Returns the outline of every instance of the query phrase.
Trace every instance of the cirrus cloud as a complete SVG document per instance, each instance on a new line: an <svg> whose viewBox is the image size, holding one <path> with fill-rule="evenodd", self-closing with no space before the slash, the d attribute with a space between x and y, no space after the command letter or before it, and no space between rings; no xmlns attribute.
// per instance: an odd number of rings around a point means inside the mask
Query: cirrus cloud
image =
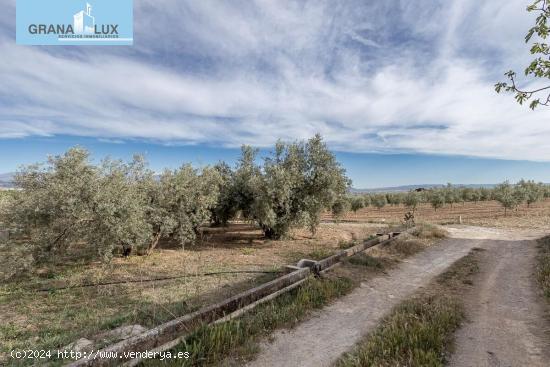
<svg viewBox="0 0 550 367"><path fill-rule="evenodd" d="M469 0L441 1L392 1L370 4L360 1L217 1L135 0L135 47L27 47L15 45L12 32L14 1L10 0L7 11L0 16L0 138L23 138L27 136L63 134L111 139L143 139L165 144L218 144L224 146L237 146L243 143L266 146L278 139L306 138L320 131L334 149L356 152L413 152L550 161L550 110L529 111L512 100L494 93L492 86L508 67L519 68L528 61L527 48L522 42L523 34L533 19L524 11L526 1L503 2L494 0L481 3Z"/></svg>

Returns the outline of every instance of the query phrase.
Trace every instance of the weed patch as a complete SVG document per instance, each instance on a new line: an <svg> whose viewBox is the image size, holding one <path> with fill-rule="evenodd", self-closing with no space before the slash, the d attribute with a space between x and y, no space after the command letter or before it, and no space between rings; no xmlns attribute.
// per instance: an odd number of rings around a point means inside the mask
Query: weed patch
<svg viewBox="0 0 550 367"><path fill-rule="evenodd" d="M405 257L410 256L419 252L423 250L426 246L420 241L415 239L410 236L405 235L399 238L398 238L387 246L386 248L392 253L405 256Z"/></svg>
<svg viewBox="0 0 550 367"><path fill-rule="evenodd" d="M301 259L305 258L318 261L331 256L335 254L335 251L332 249L321 248L317 248L308 252L302 251L296 251L290 252L287 256L288 262L295 263Z"/></svg>
<svg viewBox="0 0 550 367"><path fill-rule="evenodd" d="M539 252L537 258L537 279L546 298L550 301L550 236L548 236L539 240L538 249L539 247Z"/></svg>
<svg viewBox="0 0 550 367"><path fill-rule="evenodd" d="M278 328L285 327L292 327L307 316L311 310L321 308L332 300L349 292L353 287L353 282L347 278L325 278L323 279L310 279L297 289L282 295L275 300L259 306L251 312L239 318L220 324L201 327L176 348L175 353L181 351L190 353L190 358L186 360L179 360L175 362L149 361L143 362L143 365L151 366L162 365L195 366L205 366L214 364L221 361L229 355L243 363L259 350L255 341L260 337L268 334Z"/></svg>
<svg viewBox="0 0 550 367"><path fill-rule="evenodd" d="M441 239L447 237L448 235L447 231L440 227L425 223L421 223L423 224L419 224L411 230L411 234L417 238L430 239Z"/></svg>
<svg viewBox="0 0 550 367"><path fill-rule="evenodd" d="M385 247L391 253L399 256L397 257L405 257L413 255L421 251L430 246L439 240L447 236L447 232L439 227L428 224L419 224L408 233L404 233L394 241Z"/></svg>
<svg viewBox="0 0 550 367"><path fill-rule="evenodd" d="M348 241L341 240L339 241L338 242L338 248L341 249L347 249L357 245L357 241L356 240ZM369 240L371 236L369 238L365 240L365 241Z"/></svg>
<svg viewBox="0 0 550 367"><path fill-rule="evenodd" d="M368 255L363 252L352 257L351 257L347 260L350 264L354 265L361 266L378 269L383 269L384 267L384 263L382 260L372 256Z"/></svg>
<svg viewBox="0 0 550 367"><path fill-rule="evenodd" d="M445 356L451 345L453 332L458 328L464 317L463 305L459 294L471 280L472 276L477 270L477 255L479 251L473 250L470 254L453 264L448 271L439 276L427 290L422 291L412 298L401 303L385 318L377 329L356 346L353 351L344 355L337 363L337 367L398 366L409 366L413 367L428 366L443 366L445 362Z"/></svg>

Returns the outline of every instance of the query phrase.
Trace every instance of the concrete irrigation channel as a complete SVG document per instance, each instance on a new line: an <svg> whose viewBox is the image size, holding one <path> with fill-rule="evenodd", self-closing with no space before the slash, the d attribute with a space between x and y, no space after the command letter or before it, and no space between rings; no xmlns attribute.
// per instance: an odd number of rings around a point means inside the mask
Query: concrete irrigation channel
<svg viewBox="0 0 550 367"><path fill-rule="evenodd" d="M340 252L334 255L319 261L304 259L299 261L297 266L286 266L288 273L280 277L215 304L207 306L195 312L179 317L139 334L106 347L86 357L73 362L67 365L72 367L95 366L109 366L124 360L124 356L132 352L158 352L170 349L183 340L201 325L222 322L238 316L260 304L268 301L300 285L311 275L318 275L327 271L340 263L343 259L352 256L372 247L385 244L395 240L399 233L394 232L387 234L380 234L375 238ZM127 359L125 365L130 366L138 364L139 359ZM116 363L112 358L100 358L104 356L112 356L117 355Z"/></svg>

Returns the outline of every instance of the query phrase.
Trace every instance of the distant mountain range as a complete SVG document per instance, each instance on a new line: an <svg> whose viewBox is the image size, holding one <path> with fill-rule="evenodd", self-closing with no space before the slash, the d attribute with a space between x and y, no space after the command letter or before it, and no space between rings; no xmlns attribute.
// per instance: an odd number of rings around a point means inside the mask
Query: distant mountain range
<svg viewBox="0 0 550 367"><path fill-rule="evenodd" d="M0 173L0 188L12 188L14 187L13 180L14 173Z"/></svg>
<svg viewBox="0 0 550 367"><path fill-rule="evenodd" d="M441 188L447 185L442 184L418 184L416 185L406 185L391 187L387 187L364 189L360 189L350 188L352 193L370 193L393 192L407 192L419 188L431 189L434 188ZM496 186L496 184L453 184L454 187L480 188L492 188Z"/></svg>
<svg viewBox="0 0 550 367"><path fill-rule="evenodd" d="M446 185L440 184L417 184L415 185L408 185L389 187L362 189L351 188L350 191L352 193L369 193L392 192L407 192L419 188L438 188ZM9 173L0 173L0 188L13 188L14 186L13 180L14 174L13 172ZM491 188L495 186L495 184L458 184L453 186L465 187L474 188L481 188L479 187Z"/></svg>

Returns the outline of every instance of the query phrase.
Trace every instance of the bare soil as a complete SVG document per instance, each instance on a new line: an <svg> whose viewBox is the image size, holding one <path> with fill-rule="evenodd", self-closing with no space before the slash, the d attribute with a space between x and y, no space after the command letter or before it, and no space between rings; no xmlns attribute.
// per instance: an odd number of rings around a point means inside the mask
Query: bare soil
<svg viewBox="0 0 550 367"><path fill-rule="evenodd" d="M379 276L363 281L355 291L315 314L312 318L293 329L276 332L270 340L263 343L257 359L251 362L248 366L304 366L330 366L345 352L351 348L366 334L373 330L381 319L396 305L411 295L421 287L425 286L436 276L441 273L454 262L467 254L472 248L483 246L483 240L470 240L450 238L407 259L403 260L402 264L390 270L383 276Z"/></svg>
<svg viewBox="0 0 550 367"><path fill-rule="evenodd" d="M249 224L234 224L227 228L211 228L206 230L202 244L184 249L172 243L164 243L150 256L132 256L128 258L115 258L108 264L97 262L88 263L66 262L62 259L37 269L29 269L25 277L7 282L0 282L0 366L11 349L52 349L61 347L82 337L88 337L119 326L137 324L150 327L169 319L177 317L201 306L223 299L268 280L270 275L254 274L222 274L214 276L192 276L172 280L68 289L48 292L37 292L35 289L117 281L136 281L154 278L199 274L209 272L250 270L271 271L313 254L330 254L339 249L340 245L355 240L360 241L379 231L382 226L374 224L350 225L344 223L323 225L313 237L307 230L295 230L290 239L279 241L265 240L260 230ZM4 256L0 247L0 271L11 268L14 256Z"/></svg>
<svg viewBox="0 0 550 367"><path fill-rule="evenodd" d="M550 198L533 204L529 207L525 204L520 205L516 210L508 211L505 217L504 209L497 201L491 201L474 203L470 202L453 204L452 206L448 204L436 211L427 203L420 204L416 210L415 217L417 222L427 222L439 224L457 224L461 222L469 225L505 228L542 229L550 230ZM409 210L402 205L387 205L380 209L369 207L361 209L356 213L350 212L341 221L348 222L395 223L403 222L404 214ZM327 212L322 218L326 221L332 221L335 219Z"/></svg>
<svg viewBox="0 0 550 367"><path fill-rule="evenodd" d="M504 230L464 226L448 227L452 237L435 246L404 260L403 264L391 270L384 276L379 276L363 282L359 288L319 312L315 316L294 329L281 331L274 334L271 340L263 343L257 359L247 366L331 366L341 354L353 347L362 337L372 331L381 319L396 305L413 294L418 289L427 285L436 276L475 247L487 249L483 254L482 270L474 282L471 293L466 297L467 309L471 322L465 325L457 334L457 347L450 366L548 366L549 356L548 320L544 318L544 306L539 301L533 280L535 244L533 240L542 233L518 230Z"/></svg>
<svg viewBox="0 0 550 367"><path fill-rule="evenodd" d="M544 315L545 306L539 294L533 275L535 267L536 243L531 240L521 240L520 236L510 236L503 235L484 243L487 251L483 253L480 260L480 271L473 280L474 286L464 297L468 321L456 334L456 347L449 366L522 366L541 367L550 365L550 324Z"/></svg>

